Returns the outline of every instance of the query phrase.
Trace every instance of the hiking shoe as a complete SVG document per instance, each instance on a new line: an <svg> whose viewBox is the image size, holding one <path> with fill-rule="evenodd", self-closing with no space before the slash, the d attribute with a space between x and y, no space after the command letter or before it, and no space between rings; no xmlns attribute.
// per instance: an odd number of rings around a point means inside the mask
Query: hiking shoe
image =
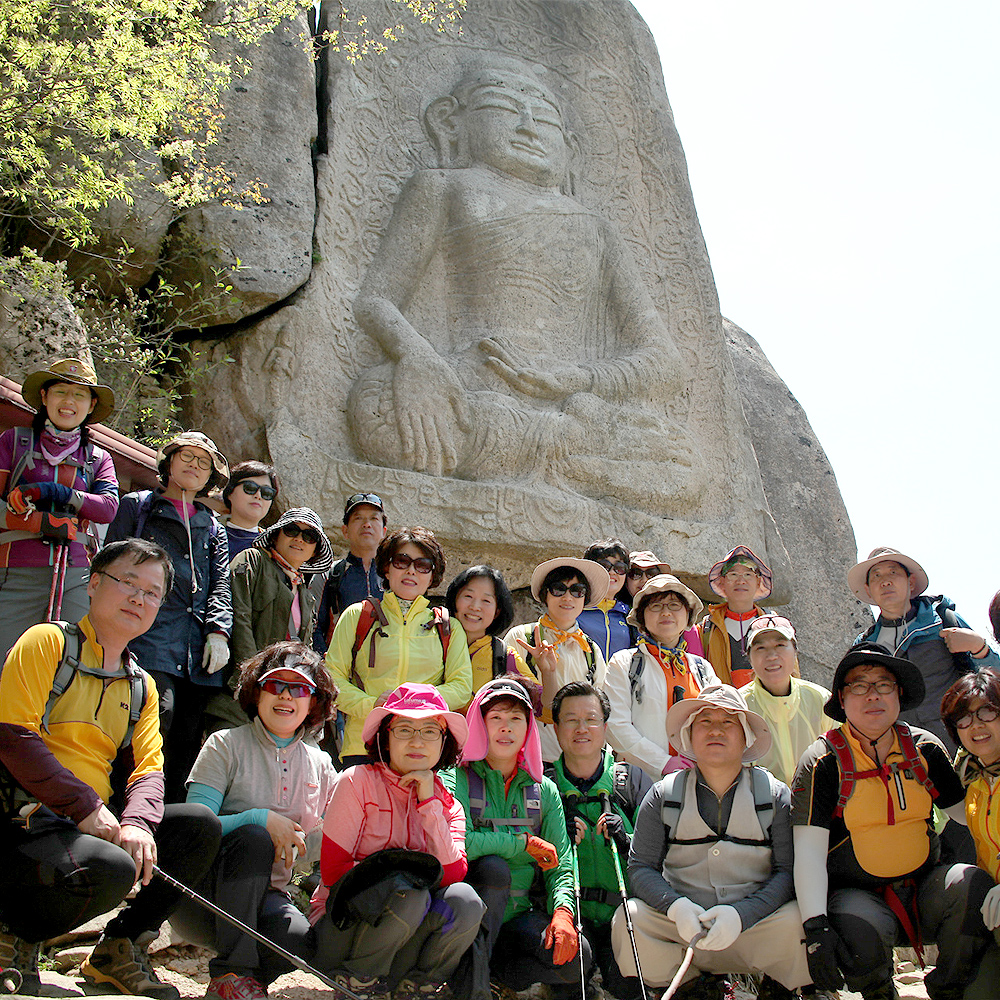
<svg viewBox="0 0 1000 1000"><path fill-rule="evenodd" d="M29 942L13 934L5 924L0 923L0 979L4 984L5 990L7 981L18 986L12 992L31 996L38 995L40 984L38 965L40 943Z"/></svg>
<svg viewBox="0 0 1000 1000"><path fill-rule="evenodd" d="M249 976L239 976L233 973L228 973L211 979L205 995L206 1000L261 1000L267 996L267 989L257 980Z"/></svg>
<svg viewBox="0 0 1000 1000"><path fill-rule="evenodd" d="M88 958L81 967L80 972L88 988L105 993L108 987L122 994L147 996L160 1000L179 1000L180 994L176 988L159 980L149 963L148 956L144 950L126 937L108 938L102 936Z"/></svg>

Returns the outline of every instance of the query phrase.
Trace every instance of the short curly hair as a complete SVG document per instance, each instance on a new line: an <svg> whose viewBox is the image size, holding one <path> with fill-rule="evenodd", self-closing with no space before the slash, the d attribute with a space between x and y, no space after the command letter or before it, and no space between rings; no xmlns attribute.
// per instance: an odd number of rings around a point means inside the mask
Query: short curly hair
<svg viewBox="0 0 1000 1000"><path fill-rule="evenodd" d="M434 562L429 589L436 588L444 578L446 562L442 547L430 530L422 526L400 527L385 536L379 544L376 554L376 570L379 576L385 579L392 559L405 544L412 543Z"/></svg>
<svg viewBox="0 0 1000 1000"><path fill-rule="evenodd" d="M953 683L943 697L940 708L941 717L947 731L956 745L963 746L956 723L969 713L969 706L978 698L990 705L1000 709L1000 675L990 667L982 667L978 671L966 673Z"/></svg>
<svg viewBox="0 0 1000 1000"><path fill-rule="evenodd" d="M237 700L251 721L257 716L257 703L259 695L258 679L270 670L285 668L300 671L311 678L316 688L313 703L303 725L306 730L311 730L332 718L336 712L336 702L339 692L320 655L299 641L286 640L271 644L241 665L239 679L235 694Z"/></svg>

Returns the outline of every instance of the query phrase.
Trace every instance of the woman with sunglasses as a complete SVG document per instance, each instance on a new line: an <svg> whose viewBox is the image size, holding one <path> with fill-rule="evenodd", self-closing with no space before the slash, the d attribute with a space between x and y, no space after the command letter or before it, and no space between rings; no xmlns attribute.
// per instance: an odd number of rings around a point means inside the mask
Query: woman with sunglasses
<svg viewBox="0 0 1000 1000"><path fill-rule="evenodd" d="M223 501L229 513L225 521L230 561L255 542L260 532L260 522L266 518L279 491L279 478L275 469L271 466L258 461L244 461L234 466L230 471L230 478L222 494Z"/></svg>
<svg viewBox="0 0 1000 1000"><path fill-rule="evenodd" d="M303 736L334 715L337 690L317 654L298 641L282 641L269 646L242 665L236 696L250 723L209 735L197 758L188 781L187 802L206 805L222 819L223 839L213 867L197 891L287 950L308 956L309 923L289 897L293 861L306 851L306 837L321 827L336 775L331 759ZM266 996L267 985L292 967L271 951L193 903L184 903L170 920L186 938L216 951L209 964L211 979L206 996L212 1000L257 1000Z"/></svg>
<svg viewBox="0 0 1000 1000"><path fill-rule="evenodd" d="M542 686L542 710L540 732L543 761L554 762L561 752L552 724L551 705L556 692L569 681L587 681L599 688L603 687L607 668L606 660L600 648L579 626L578 619L585 608L594 607L608 589L610 576L607 570L597 562L571 557L548 559L537 566L532 574L530 586L532 597L546 609L538 621L516 626L507 632L503 640L510 648L521 651L527 665Z"/></svg>
<svg viewBox="0 0 1000 1000"><path fill-rule="evenodd" d="M446 982L478 932L485 907L474 889L464 881L467 870L465 813L437 773L456 764L469 731L464 717L450 710L441 693L429 684L404 683L387 694L383 703L368 712L361 733L367 763L342 771L326 813L321 852L322 882L313 895L310 912L315 938L314 964L321 970L340 973L349 988L366 989L380 980L386 990L393 993L405 978L414 986ZM404 995L418 992L403 982ZM371 908L364 919L358 913L366 905ZM361 892L366 902L354 899Z"/></svg>
<svg viewBox="0 0 1000 1000"><path fill-rule="evenodd" d="M467 639L461 624L439 609L432 608L425 595L442 582L446 565L443 550L431 531L421 526L398 528L380 541L376 554L376 570L385 582L382 600L367 599L347 608L336 624L325 661L340 690L339 709L346 718L341 758L345 767L367 761L362 736L363 722L382 696L407 681L435 685L452 711L467 705L472 696L471 669Z"/></svg>
<svg viewBox="0 0 1000 1000"><path fill-rule="evenodd" d="M149 630L129 645L143 667L153 674L159 695L160 726L164 741L166 802L184 801L184 784L201 743L204 709L213 692L224 687L223 669L230 660L228 641L232 625L228 541L223 525L203 499L215 489L224 487L229 477L228 463L213 441L199 431L184 431L167 442L157 454L157 471L162 488L125 494L106 535L106 543L137 536L161 545L170 555L175 580Z"/></svg>
<svg viewBox="0 0 1000 1000"><path fill-rule="evenodd" d="M579 626L599 647L607 662L614 653L634 645L634 637L626 619L630 605L620 598L626 582L628 569L628 556L622 542L615 537L590 543L582 558L596 562L608 572L610 581L607 591L594 607L584 610L578 618Z"/></svg>
<svg viewBox="0 0 1000 1000"><path fill-rule="evenodd" d="M291 508L273 525L261 532L252 546L239 554L229 565L233 607L233 628L230 640L231 660L227 688L213 696L206 708L206 723L210 729L225 725L243 725L247 720L230 694L238 682L240 665L266 646L287 639L309 642L314 627L317 597L309 585L315 574L326 572L332 563L332 550L319 517L312 509Z"/></svg>
<svg viewBox="0 0 1000 1000"><path fill-rule="evenodd" d="M987 666L976 672L966 673L950 687L942 699L941 716L949 735L960 747L954 764L966 789L965 808L967 823L975 844L977 865L989 873L995 882L1000 882L1000 749L1000 674ZM1000 925L1000 885L990 890L982 907L982 914L987 927L995 931Z"/></svg>
<svg viewBox="0 0 1000 1000"><path fill-rule="evenodd" d="M625 589L619 595L631 608L634 604L635 597L646 584L655 577L664 574L672 574L672 569L669 563L660 561L652 551L644 550L629 553L629 567L627 573ZM684 632L683 637L687 647L687 652L699 656L704 656L699 632L696 625ZM634 646L637 634L632 637Z"/></svg>

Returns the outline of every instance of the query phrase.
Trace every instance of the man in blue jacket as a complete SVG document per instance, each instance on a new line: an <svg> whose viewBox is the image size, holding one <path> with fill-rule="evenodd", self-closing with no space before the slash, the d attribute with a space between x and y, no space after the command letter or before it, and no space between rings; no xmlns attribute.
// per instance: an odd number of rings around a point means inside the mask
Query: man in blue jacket
<svg viewBox="0 0 1000 1000"><path fill-rule="evenodd" d="M964 673L986 666L1000 669L1000 659L981 634L972 629L954 610L954 603L946 597L926 595L928 576L917 561L893 548L882 546L873 550L867 559L854 566L847 574L848 585L860 601L879 607L879 614L874 625L854 641L876 643L892 655L912 662L920 670L926 689L923 703L899 716L905 721L935 733L953 755L957 749L940 719L941 698L955 680Z"/></svg>

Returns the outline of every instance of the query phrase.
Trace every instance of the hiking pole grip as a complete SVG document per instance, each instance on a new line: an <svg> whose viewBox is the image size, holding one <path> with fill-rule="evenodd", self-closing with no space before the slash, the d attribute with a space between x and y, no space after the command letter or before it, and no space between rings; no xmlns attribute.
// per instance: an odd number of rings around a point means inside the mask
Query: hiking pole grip
<svg viewBox="0 0 1000 1000"><path fill-rule="evenodd" d="M363 1000L358 995L332 978L316 969L293 953L267 938L214 903L199 894L154 864L152 868L153 873L214 914L273 951L300 970L316 977L326 985L344 995L350 1000Z"/></svg>
<svg viewBox="0 0 1000 1000"><path fill-rule="evenodd" d="M609 835L605 827L605 836L610 846L620 895L622 900L622 908L640 984L642 999L646 1000L646 989L642 976L636 938L630 912L628 906L628 897L624 880L624 875L618 847L613 837ZM601 792L601 798L602 812L611 812L610 798L607 792Z"/></svg>

